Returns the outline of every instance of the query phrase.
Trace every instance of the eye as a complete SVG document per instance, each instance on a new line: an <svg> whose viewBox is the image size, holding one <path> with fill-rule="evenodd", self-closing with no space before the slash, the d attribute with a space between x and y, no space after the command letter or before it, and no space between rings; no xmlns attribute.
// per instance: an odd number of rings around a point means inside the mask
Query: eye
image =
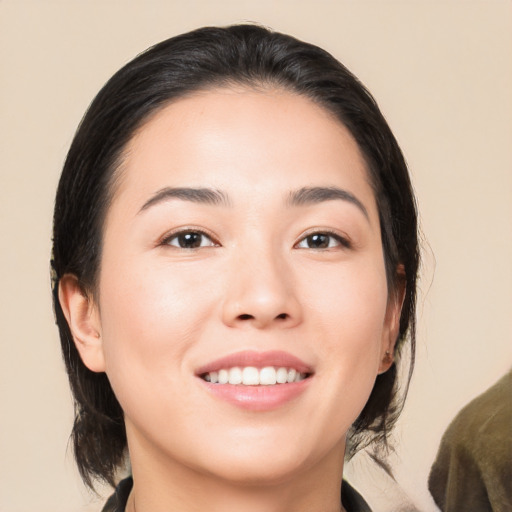
<svg viewBox="0 0 512 512"><path fill-rule="evenodd" d="M350 248L351 244L347 239L335 233L329 232L315 232L308 235L301 239L296 246L297 248L316 249L329 249L339 247Z"/></svg>
<svg viewBox="0 0 512 512"><path fill-rule="evenodd" d="M216 245L208 235L203 232L195 230L188 230L174 233L167 237L162 241L162 245L167 245L183 249L196 249L202 247L211 247Z"/></svg>

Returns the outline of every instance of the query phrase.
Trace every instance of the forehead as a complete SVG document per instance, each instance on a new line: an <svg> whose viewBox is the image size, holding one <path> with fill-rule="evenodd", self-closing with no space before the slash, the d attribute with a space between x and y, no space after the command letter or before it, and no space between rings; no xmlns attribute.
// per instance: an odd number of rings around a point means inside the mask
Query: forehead
<svg viewBox="0 0 512 512"><path fill-rule="evenodd" d="M316 185L330 186L335 185L372 195L368 180L367 168L359 147L346 127L329 112L308 98L288 91L276 89L258 90L239 87L199 91L169 104L155 113L136 133L127 145L121 167L115 196L132 195L134 201L165 186L206 186L227 190L269 193L273 191Z"/></svg>

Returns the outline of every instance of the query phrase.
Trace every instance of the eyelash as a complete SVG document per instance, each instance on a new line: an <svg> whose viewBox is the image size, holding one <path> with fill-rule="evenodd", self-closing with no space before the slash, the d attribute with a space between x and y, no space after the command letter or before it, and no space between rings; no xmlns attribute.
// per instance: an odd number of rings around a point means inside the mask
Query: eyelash
<svg viewBox="0 0 512 512"><path fill-rule="evenodd" d="M316 230L308 233L299 240L294 246L298 247L300 243L308 241L306 239L316 236L325 236L335 240L340 247L346 249L351 249L352 245L349 239L343 236L336 232L328 230ZM301 247L305 249L319 250L323 250L334 249L335 247L330 246L330 241L327 247L322 247L318 248L312 247Z"/></svg>
<svg viewBox="0 0 512 512"><path fill-rule="evenodd" d="M185 228L168 234L160 241L158 245L165 246L170 246L174 247L178 249L187 250L193 250L198 249L202 247L208 247L219 246L218 242L214 242L213 236L201 229L189 228ZM178 240L180 236L184 236L186 235L200 235L202 243L203 238L207 238L211 243L206 246L200 245L196 247L183 247L176 245L170 244L174 239Z"/></svg>
<svg viewBox="0 0 512 512"><path fill-rule="evenodd" d="M201 229L185 228L171 233L167 235L160 241L159 245L164 246L170 246L185 250L195 250L204 247L211 247L220 245L210 234ZM318 230L307 233L293 246L300 249L325 250L332 249L336 247L331 245L331 241L334 239L340 248L349 249L353 247L350 240L336 232L328 230ZM175 245L171 243L174 239L179 240L179 236L185 236L188 235L199 235L201 238L198 246L194 247L183 247L180 245ZM307 240L315 236L324 236L330 238L327 247L300 247L300 243L307 243ZM211 243L205 246L201 244L206 237Z"/></svg>

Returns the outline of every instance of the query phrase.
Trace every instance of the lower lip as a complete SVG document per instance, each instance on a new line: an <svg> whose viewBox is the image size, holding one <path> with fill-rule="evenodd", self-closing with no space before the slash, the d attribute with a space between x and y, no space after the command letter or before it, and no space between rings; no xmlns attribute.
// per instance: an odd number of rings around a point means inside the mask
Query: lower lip
<svg viewBox="0 0 512 512"><path fill-rule="evenodd" d="M301 381L285 384L251 386L223 384L213 384L200 379L201 381L212 394L225 401L240 408L253 411L266 411L276 409L282 406L296 398L306 390L312 377L309 377Z"/></svg>

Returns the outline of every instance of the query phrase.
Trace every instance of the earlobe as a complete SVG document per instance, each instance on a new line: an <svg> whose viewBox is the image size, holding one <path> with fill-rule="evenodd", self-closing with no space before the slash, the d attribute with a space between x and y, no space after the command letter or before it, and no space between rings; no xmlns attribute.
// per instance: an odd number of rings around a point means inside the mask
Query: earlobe
<svg viewBox="0 0 512 512"><path fill-rule="evenodd" d="M405 272L404 267L401 263L397 268L397 282L395 290L392 296L390 296L386 313L386 323L382 343L380 364L378 373L381 374L389 370L394 361L394 351L396 342L399 334L401 313L405 297L406 287Z"/></svg>
<svg viewBox="0 0 512 512"><path fill-rule="evenodd" d="M389 370L394 361L394 357L392 351L388 350L386 350L384 354L381 358L381 362L379 366L379 369L378 374L380 374L384 373Z"/></svg>
<svg viewBox="0 0 512 512"><path fill-rule="evenodd" d="M67 274L60 279L59 286L59 301L69 326L76 347L84 364L92 371L97 372L101 372L105 371L105 365L101 333L101 327L99 315L97 307L94 302L82 289L75 275Z"/></svg>
<svg viewBox="0 0 512 512"><path fill-rule="evenodd" d="M398 333L393 335L392 331L388 331L390 336L386 338L383 342L380 357L380 363L378 371L378 375L384 373L388 371L394 362L394 350Z"/></svg>

